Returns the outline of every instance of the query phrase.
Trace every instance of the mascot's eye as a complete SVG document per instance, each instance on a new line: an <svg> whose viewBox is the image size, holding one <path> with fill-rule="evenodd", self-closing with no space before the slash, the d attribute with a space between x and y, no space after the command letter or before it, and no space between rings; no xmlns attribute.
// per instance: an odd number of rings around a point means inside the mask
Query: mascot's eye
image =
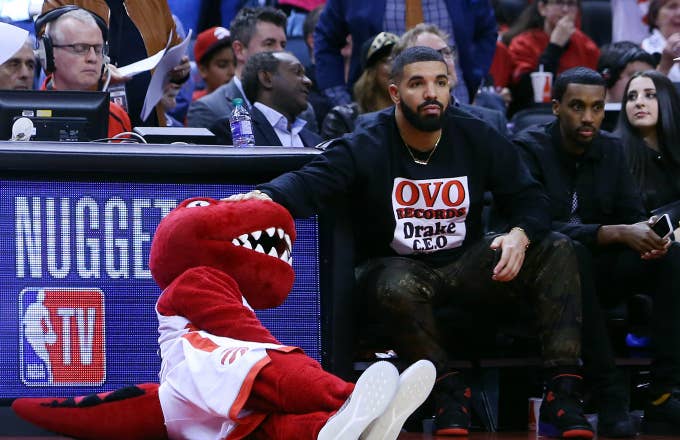
<svg viewBox="0 0 680 440"><path fill-rule="evenodd" d="M211 205L212 204L208 201L204 200L196 200L187 204L186 207L187 208L202 207Z"/></svg>

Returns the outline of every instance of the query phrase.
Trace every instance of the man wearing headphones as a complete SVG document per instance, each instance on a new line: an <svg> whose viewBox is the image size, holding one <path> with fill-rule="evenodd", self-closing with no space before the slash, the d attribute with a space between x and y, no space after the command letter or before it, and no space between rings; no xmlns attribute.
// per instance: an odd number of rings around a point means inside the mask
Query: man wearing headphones
<svg viewBox="0 0 680 440"><path fill-rule="evenodd" d="M38 54L41 64L47 75L42 90L95 90L99 88L106 59L107 47L105 40L107 29L103 20L86 10L72 6L53 10L42 15L36 21L36 33L39 37L38 44ZM122 107L111 101L109 108L108 136L112 137L118 134L131 131L131 124L129 116Z"/></svg>

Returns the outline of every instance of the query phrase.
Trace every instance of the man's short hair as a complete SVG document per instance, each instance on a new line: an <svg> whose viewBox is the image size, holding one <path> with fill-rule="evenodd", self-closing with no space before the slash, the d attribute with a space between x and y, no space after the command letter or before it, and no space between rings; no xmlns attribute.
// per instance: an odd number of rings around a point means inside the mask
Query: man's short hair
<svg viewBox="0 0 680 440"><path fill-rule="evenodd" d="M420 23L400 36L399 42L392 48L392 56L395 57L405 50L406 48L414 46L417 39L421 34L427 33L436 35L441 38L447 45L449 40L449 35L436 25L431 23Z"/></svg>
<svg viewBox="0 0 680 440"><path fill-rule="evenodd" d="M66 18L70 18L85 24L93 25L102 30L100 24L97 22L92 13L85 9L74 9L59 16L52 21L46 24L45 32L51 39L53 44L58 44L62 43L64 39L63 32L57 24ZM104 31L102 31L102 38L105 39Z"/></svg>
<svg viewBox="0 0 680 440"><path fill-rule="evenodd" d="M285 13L278 9L271 7L250 8L246 7L241 9L232 21L229 28L232 41L238 40L247 47L256 30L256 26L258 22L267 22L286 30L287 17Z"/></svg>
<svg viewBox="0 0 680 440"><path fill-rule="evenodd" d="M391 72L391 79L395 82L400 81L405 66L417 62L438 61L442 62L446 66L443 56L437 51L431 48L423 46L415 46L406 49L402 52L393 60Z"/></svg>
<svg viewBox="0 0 680 440"><path fill-rule="evenodd" d="M561 100L569 84L595 85L603 87L603 90L607 87L604 79L601 74L589 68L583 67L576 67L567 70L558 75L553 86L552 95L552 99L559 101Z"/></svg>
<svg viewBox="0 0 680 440"><path fill-rule="evenodd" d="M283 52L260 52L250 56L244 67L241 80L244 93L247 99L253 104L256 100L260 86L259 77L259 72L263 71L272 73L276 72L281 61L275 54Z"/></svg>

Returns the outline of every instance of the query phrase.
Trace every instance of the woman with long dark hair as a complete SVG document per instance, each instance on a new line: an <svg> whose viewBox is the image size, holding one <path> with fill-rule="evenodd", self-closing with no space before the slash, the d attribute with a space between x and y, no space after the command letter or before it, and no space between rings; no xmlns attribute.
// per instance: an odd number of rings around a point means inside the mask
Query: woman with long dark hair
<svg viewBox="0 0 680 440"><path fill-rule="evenodd" d="M622 110L619 117L617 132L621 137L630 168L640 188L645 208L650 211L673 202L680 201L680 123L677 118L680 113L680 96L671 81L663 74L653 69L633 74L624 91ZM673 226L679 226L676 218Z"/></svg>

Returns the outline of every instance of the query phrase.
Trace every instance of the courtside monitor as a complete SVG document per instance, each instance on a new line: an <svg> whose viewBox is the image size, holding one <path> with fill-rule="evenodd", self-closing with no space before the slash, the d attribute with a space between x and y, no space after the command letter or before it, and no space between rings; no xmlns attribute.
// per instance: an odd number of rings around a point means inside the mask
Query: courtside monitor
<svg viewBox="0 0 680 440"><path fill-rule="evenodd" d="M82 142L106 138L108 134L109 96L108 92L92 91L47 91L25 90L0 90L0 140L30 140L41 141L59 141ZM24 119L17 122L21 117L29 119L32 125Z"/></svg>

